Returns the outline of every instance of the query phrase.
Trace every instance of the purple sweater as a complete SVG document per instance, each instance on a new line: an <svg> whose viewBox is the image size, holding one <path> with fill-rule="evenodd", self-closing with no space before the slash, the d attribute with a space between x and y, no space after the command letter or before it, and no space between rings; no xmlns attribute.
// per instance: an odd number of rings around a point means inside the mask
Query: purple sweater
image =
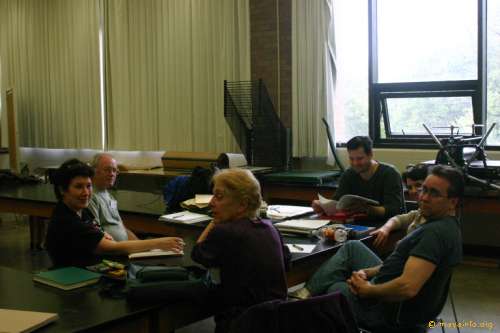
<svg viewBox="0 0 500 333"><path fill-rule="evenodd" d="M192 253L192 259L206 267L220 267L221 281L219 288L220 302L223 307L245 307L274 299L285 299L287 294L287 287L285 273L285 264L283 244L279 233L269 220L254 220L245 219L216 225L203 242L196 244Z"/></svg>

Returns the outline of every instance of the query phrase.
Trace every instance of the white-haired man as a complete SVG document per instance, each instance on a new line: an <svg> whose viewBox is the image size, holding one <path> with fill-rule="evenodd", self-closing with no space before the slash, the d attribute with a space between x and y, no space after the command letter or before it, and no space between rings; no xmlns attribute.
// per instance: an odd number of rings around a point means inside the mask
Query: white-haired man
<svg viewBox="0 0 500 333"><path fill-rule="evenodd" d="M118 172L117 162L112 155L105 153L100 153L95 155L92 164L95 170L95 174L92 179L93 187L93 192L92 197L89 203L89 208L94 215L96 220L107 233L112 236L115 241L136 240L137 236L130 230L125 227L119 213L116 199L111 194L108 190L114 185Z"/></svg>

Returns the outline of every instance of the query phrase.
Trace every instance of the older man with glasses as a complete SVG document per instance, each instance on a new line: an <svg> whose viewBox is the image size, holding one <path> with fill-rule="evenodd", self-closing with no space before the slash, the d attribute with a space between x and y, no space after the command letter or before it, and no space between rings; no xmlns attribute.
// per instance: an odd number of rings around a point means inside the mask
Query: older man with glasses
<svg viewBox="0 0 500 333"><path fill-rule="evenodd" d="M387 332L395 329L404 331L413 327L427 323L438 315L446 298L452 270L462 259L462 240L459 222L455 215L457 206L464 192L464 180L461 172L451 167L439 165L431 169L421 188L419 203L421 214L427 219L426 223L418 226L397 244L395 249L383 262L369 249L359 241L347 242L330 260L323 264L307 283L305 287L292 294L300 298L339 291L347 297L353 309L354 314L361 327Z"/></svg>
<svg viewBox="0 0 500 333"><path fill-rule="evenodd" d="M89 208L95 217L97 223L116 241L135 240L139 238L131 231L125 227L119 213L116 199L111 194L108 190L113 186L119 173L117 163L111 154L104 153L99 153L94 156L92 164L96 173L92 179L93 189L92 197L89 203Z"/></svg>

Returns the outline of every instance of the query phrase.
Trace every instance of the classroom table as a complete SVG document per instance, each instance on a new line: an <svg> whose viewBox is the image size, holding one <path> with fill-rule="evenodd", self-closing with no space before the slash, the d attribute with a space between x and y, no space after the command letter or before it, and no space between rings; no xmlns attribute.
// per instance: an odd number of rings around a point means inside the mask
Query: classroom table
<svg viewBox="0 0 500 333"><path fill-rule="evenodd" d="M177 236L190 239L195 239L202 233L203 225L196 224L192 225L169 223L158 221L158 217L164 212L164 206L161 196L153 193L118 190L112 192L118 202L118 207L122 218L126 226L135 232L139 233L163 235ZM49 184L36 184L32 185L0 185L0 212L6 212L30 215L31 219L44 218L50 218L52 210L56 203L56 199L53 190L53 186ZM335 252L338 245L320 242L311 254L294 254L291 264L291 269L287 276L289 287L305 281L317 268ZM285 238L285 242L292 243L297 242L308 243L317 243L317 240L310 238Z"/></svg>
<svg viewBox="0 0 500 333"><path fill-rule="evenodd" d="M463 201L459 211L462 223L462 232L464 247L464 253L468 255L478 256L500 257L500 237L498 231L498 223L500 215L500 191L488 189L472 184L467 184ZM263 197L269 204L286 204L307 205L317 198L318 193L328 198L332 198L338 186L337 180L320 184L313 184L286 182L273 182L265 180L261 182Z"/></svg>
<svg viewBox="0 0 500 333"><path fill-rule="evenodd" d="M111 191L117 200L120 214L126 226L132 230L140 233L153 234L166 234L174 236L183 236L198 232L199 228L187 225L173 225L158 222L158 217L164 213L165 207L161 195L145 192L140 192L124 190ZM23 214L28 215L32 219L44 218L46 219L51 217L52 211L57 201L53 189L53 185L41 183L39 184L27 184L23 185L15 184L4 184L0 185L0 212Z"/></svg>
<svg viewBox="0 0 500 333"><path fill-rule="evenodd" d="M114 332L168 332L209 316L204 310L193 307L189 303L167 304L150 304L144 305L130 304L122 299L109 299L100 295L98 286L91 286L69 292L62 291L33 283L31 274L15 271L8 268L0 267L0 307L35 311L58 312L61 317L56 324L51 324L39 332L61 332L87 330ZM150 193L118 190L113 193L118 200L120 213L126 226L137 232L183 236L188 245L193 243L203 229L203 226L168 223L158 221L158 217L163 213L164 207L161 197ZM0 186L0 211L30 215L34 217L49 218L56 201L52 186L47 184ZM293 286L306 281L321 264L335 253L342 244L305 237L284 237L284 243L312 244L316 245L312 253L304 254L293 254L287 277L288 287ZM181 260L187 261L173 264L191 264L189 246ZM22 292L25 297L15 297ZM368 236L364 241L370 241Z"/></svg>
<svg viewBox="0 0 500 333"><path fill-rule="evenodd" d="M68 291L61 290L32 281L32 274L5 267L0 267L0 308L33 311L58 313L59 317L57 321L42 328L36 332L52 333L67 332L118 332L122 333L133 332L171 332L176 329L211 316L209 301L202 304L186 301L166 302L155 301L144 303L127 302L126 298L113 298L102 293L106 280L102 280L99 284ZM307 238L290 238L284 237L285 243L318 244L312 254L294 254L287 277L289 286L308 277L304 267L314 269L339 248L340 244L325 242ZM187 243L184 257L178 257L138 260L152 264L181 265L190 265L194 264L190 257L190 253L195 241L191 238ZM122 258L122 262L128 262L127 258ZM112 258L117 261L121 258Z"/></svg>
<svg viewBox="0 0 500 333"><path fill-rule="evenodd" d="M192 303L186 301L171 303L165 302L137 303L129 302L124 298L113 298L100 294L105 282L69 291L60 290L34 282L31 274L5 267L0 267L0 308L31 311L58 313L60 319L36 331L41 333L94 332L120 333L153 332L171 332L178 328L209 316L206 308L194 307Z"/></svg>

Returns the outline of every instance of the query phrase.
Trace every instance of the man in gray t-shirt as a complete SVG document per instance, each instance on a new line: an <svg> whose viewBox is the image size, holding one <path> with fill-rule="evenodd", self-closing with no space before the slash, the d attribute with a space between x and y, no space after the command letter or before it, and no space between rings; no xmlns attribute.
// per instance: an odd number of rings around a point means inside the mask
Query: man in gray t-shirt
<svg viewBox="0 0 500 333"><path fill-rule="evenodd" d="M89 208L95 217L96 221L106 232L112 236L115 241L135 240L138 239L134 233L125 227L119 214L117 200L107 191L114 185L118 173L117 162L110 154L104 153L99 153L94 158L92 163L95 170L95 174L92 180L93 186L93 193L89 204Z"/></svg>
<svg viewBox="0 0 500 333"><path fill-rule="evenodd" d="M345 171L341 177L333 199L338 201L344 194L353 194L369 198L379 202L381 206L370 206L361 204L352 206L348 210L353 213L367 213L370 218L386 220L391 217L400 214L404 212L404 204L403 191L401 177L398 171L391 165L379 162L373 159L372 142L369 137L361 136L356 136L349 140L347 144L347 149L350 162L350 168ZM318 213L323 213L318 200L314 200L312 204L313 209Z"/></svg>
<svg viewBox="0 0 500 333"><path fill-rule="evenodd" d="M359 241L348 242L340 248L338 252L318 269L304 287L291 295L301 298L337 291L342 292L349 300L358 323L364 328L373 329L409 328L416 325L427 323L438 315L446 299L452 269L462 260L462 240L459 224L455 216L456 207L464 193L464 181L462 175L458 170L445 166L436 166L430 171L430 175L424 181L419 198L419 204L422 215L428 220L425 224L419 226L400 241L392 254L383 262L370 250Z"/></svg>

